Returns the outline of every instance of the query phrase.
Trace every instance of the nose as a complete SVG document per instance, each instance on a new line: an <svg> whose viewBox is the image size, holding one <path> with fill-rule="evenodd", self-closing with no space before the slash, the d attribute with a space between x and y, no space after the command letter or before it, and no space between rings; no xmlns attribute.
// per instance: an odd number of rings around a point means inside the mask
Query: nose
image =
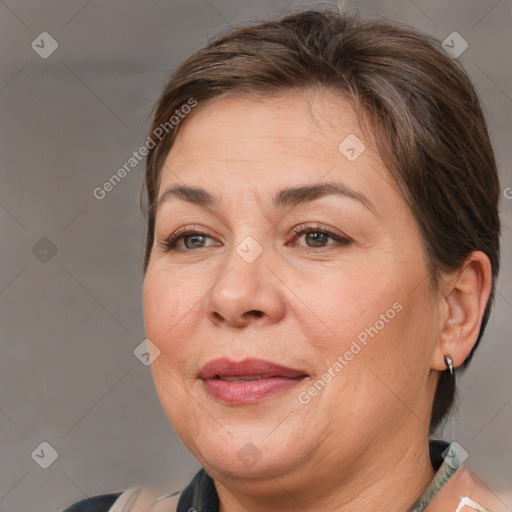
<svg viewBox="0 0 512 512"><path fill-rule="evenodd" d="M264 251L255 261L249 262L244 259L233 249L216 279L215 284L208 294L205 303L207 318L217 326L225 326L237 328L252 326L262 327L279 321L285 315L285 305L284 298L279 281L268 267L269 259Z"/></svg>

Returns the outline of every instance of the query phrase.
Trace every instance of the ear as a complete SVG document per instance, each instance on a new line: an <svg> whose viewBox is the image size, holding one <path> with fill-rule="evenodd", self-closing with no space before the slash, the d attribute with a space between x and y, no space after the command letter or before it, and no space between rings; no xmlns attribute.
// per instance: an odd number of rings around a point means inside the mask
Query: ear
<svg viewBox="0 0 512 512"><path fill-rule="evenodd" d="M454 367L460 366L468 356L477 340L483 316L490 294L492 282L492 271L490 261L487 255L480 251L474 251L467 257L461 269L447 276L442 277L440 303L440 321L438 342L431 361L431 369L442 371L448 369L444 360L444 354L449 354L454 362Z"/></svg>

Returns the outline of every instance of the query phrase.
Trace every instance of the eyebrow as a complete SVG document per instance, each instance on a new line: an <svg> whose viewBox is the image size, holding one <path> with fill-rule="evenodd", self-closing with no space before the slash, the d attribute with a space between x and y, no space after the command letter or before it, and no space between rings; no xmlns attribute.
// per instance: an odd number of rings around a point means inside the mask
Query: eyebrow
<svg viewBox="0 0 512 512"><path fill-rule="evenodd" d="M275 209L281 209L285 207L291 208L303 203L310 202L328 195L334 195L346 197L360 202L367 208L375 214L374 207L367 197L345 184L337 182L327 182L293 187L288 187L279 191L273 196L272 205ZM192 204L207 208L218 206L220 202L219 198L215 196L205 189L186 185L175 185L168 188L157 201L157 208L174 198L182 200Z"/></svg>

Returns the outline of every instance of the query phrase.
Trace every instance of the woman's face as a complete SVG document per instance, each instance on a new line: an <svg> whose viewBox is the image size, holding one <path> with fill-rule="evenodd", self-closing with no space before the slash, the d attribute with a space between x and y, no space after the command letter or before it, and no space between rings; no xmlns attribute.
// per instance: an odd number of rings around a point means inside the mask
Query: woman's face
<svg viewBox="0 0 512 512"><path fill-rule="evenodd" d="M155 240L144 284L144 314L146 335L161 351L151 367L162 406L185 445L215 479L227 474L241 478L264 479L271 475L286 487L287 478L306 474L308 483L337 471L341 478L356 466L370 463L379 472L379 457L389 457L386 449L401 450L408 440L427 440L428 416L435 386L435 373L430 368L438 330L436 299L430 291L420 232L412 215L370 140L360 130L351 104L326 91L316 91L309 107L302 93L294 92L258 100L245 96L224 97L190 114L165 162L158 197L163 198L156 215ZM164 241L177 232L178 236L166 251Z"/></svg>

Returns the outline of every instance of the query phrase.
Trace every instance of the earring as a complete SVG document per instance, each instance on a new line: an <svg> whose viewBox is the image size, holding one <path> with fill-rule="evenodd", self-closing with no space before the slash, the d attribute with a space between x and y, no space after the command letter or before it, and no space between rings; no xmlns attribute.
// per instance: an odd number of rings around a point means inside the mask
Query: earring
<svg viewBox="0 0 512 512"><path fill-rule="evenodd" d="M445 354L444 356L444 360L448 370L450 371L450 375L453 375L454 368L453 364L453 360L451 356L449 354Z"/></svg>

